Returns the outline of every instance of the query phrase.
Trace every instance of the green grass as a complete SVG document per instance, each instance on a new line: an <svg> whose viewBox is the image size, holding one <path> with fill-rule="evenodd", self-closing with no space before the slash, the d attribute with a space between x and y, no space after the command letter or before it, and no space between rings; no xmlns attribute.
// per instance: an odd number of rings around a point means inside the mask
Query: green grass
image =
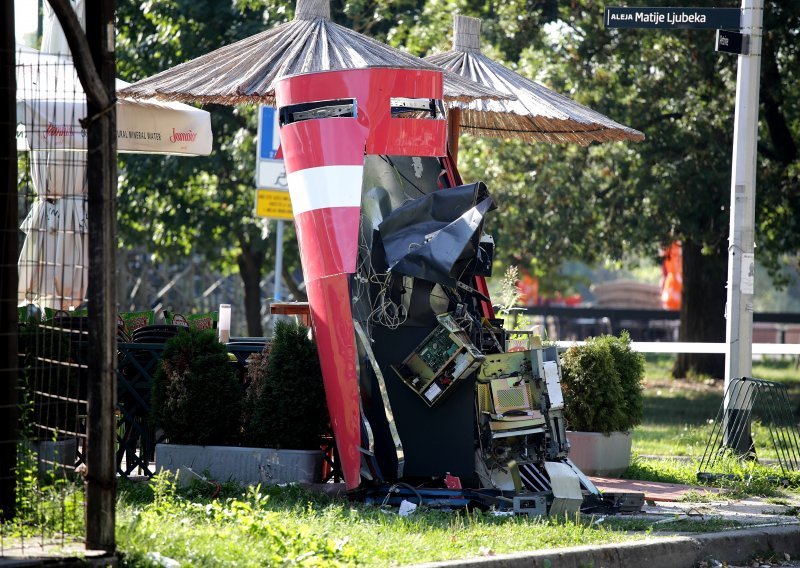
<svg viewBox="0 0 800 568"><path fill-rule="evenodd" d="M692 457L699 459L703 454L722 401L723 389L722 381L707 379L688 379L674 380L670 376L674 356L647 356L645 376L646 380L643 423L633 430L633 451L642 456ZM796 415L800 404L800 370L796 368L794 360L787 358L776 358L757 361L753 367L753 377L782 383L787 386L792 410ZM776 457L767 430L757 421L753 426L753 436L759 458L772 459Z"/></svg>
<svg viewBox="0 0 800 568"><path fill-rule="evenodd" d="M644 420L633 432L633 450L636 457L624 477L641 480L671 482L698 486L698 493L687 496L688 500L701 500L707 498L697 478L697 473L723 398L723 382L701 377L676 380L670 377L674 356L657 355L646 357L646 386L644 392ZM800 485L800 472L789 472L785 475L773 462L777 458L768 429L757 418L752 425L752 435L760 463L743 462L727 457L717 459L713 468L702 467L720 475L712 484L724 488L729 499L750 495L779 497L786 494L783 484L788 484L795 498ZM789 358L770 358L754 362L753 377L781 383L787 386L791 408L796 417L800 401L800 372L794 360Z"/></svg>
<svg viewBox="0 0 800 568"><path fill-rule="evenodd" d="M461 510L445 511L421 508L406 519L398 516L395 510L312 494L297 486L242 489L233 485L225 486L217 498L210 497L209 488L198 481L186 489L178 489L170 476L161 475L148 482L124 482L119 492L117 534L122 566L155 566L159 557L168 557L190 566L389 566L581 545L598 545L685 533L710 532L738 528L745 524L720 518L699 519L676 517L655 519L585 516L566 519L495 516L485 512ZM694 469L679 461L638 460L630 471L636 478L695 483ZM773 494L774 484L757 473L749 484L749 495L757 488L759 493ZM794 502L782 495L771 500L777 504ZM727 488L737 490L736 482L725 481ZM688 499L701 498L701 488Z"/></svg>
<svg viewBox="0 0 800 568"><path fill-rule="evenodd" d="M0 524L0 536L5 542L5 546L13 546L26 540L36 539L55 543L73 540L84 533L85 519L83 485L75 483L71 477L63 470L56 470L39 473L36 457L29 445L20 444L18 448L16 497L16 516L11 520Z"/></svg>
<svg viewBox="0 0 800 568"><path fill-rule="evenodd" d="M582 517L573 520L519 517L498 517L478 512L424 510L402 519L392 510L314 495L296 487L273 487L244 490L229 488L217 499L212 499L196 485L188 490L178 490L169 478L163 476L148 484L123 483L118 502L118 548L123 554L122 566L145 566L152 563L153 551L191 566L274 566L283 565L336 566L341 565L388 566L584 544L612 543L648 537L646 532L630 534Z"/></svg>
<svg viewBox="0 0 800 568"><path fill-rule="evenodd" d="M654 481L698 486L697 491L687 495L685 500L698 502L710 498L705 489L711 487L725 489L724 494L714 495L715 499L721 497L733 499L751 496L782 498L792 497L796 500L800 495L800 472L781 472L775 465L762 465L755 462L742 462L732 457L720 457L713 468L706 468L714 477L707 482L698 480L699 460L659 459L651 459L635 456L623 477L643 481Z"/></svg>

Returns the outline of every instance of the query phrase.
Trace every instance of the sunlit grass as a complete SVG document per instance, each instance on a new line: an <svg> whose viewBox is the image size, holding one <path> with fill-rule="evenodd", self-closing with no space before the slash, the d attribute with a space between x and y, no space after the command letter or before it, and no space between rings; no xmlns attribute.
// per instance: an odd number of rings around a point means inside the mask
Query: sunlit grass
<svg viewBox="0 0 800 568"><path fill-rule="evenodd" d="M195 490L178 490L168 478L162 477L149 484L125 484L119 496L117 533L119 549L123 554L123 566L142 566L157 553L191 566L266 566L289 565L329 566L345 565L388 566L586 544L613 543L647 537L647 533L634 534L593 523L590 518L562 519L494 516L476 511L459 510L451 511L422 510L402 519L394 509L383 510L379 507L314 495L296 487L238 490L232 487L217 500Z"/></svg>
<svg viewBox="0 0 800 568"><path fill-rule="evenodd" d="M778 497L791 494L796 499L800 490L800 472L782 471L773 464L761 464L750 461L741 461L730 456L720 456L711 467L702 467L699 459L682 460L666 458L656 459L635 456L623 477L644 481L655 481L699 486L697 493L687 495L687 500L696 501L708 500L709 496L705 491L706 487L724 489L725 498L736 498L746 496L761 496ZM698 472L702 469L704 475L698 479Z"/></svg>
<svg viewBox="0 0 800 568"><path fill-rule="evenodd" d="M699 459L703 454L722 402L723 392L722 381L683 379L671 379L670 372L675 356L651 355L646 358L646 381L643 423L633 431L633 451L642 456L693 457ZM781 383L787 386L792 410L796 415L800 400L800 372L792 358L765 358L755 362L753 366L753 377ZM756 420L753 424L752 433L759 458L769 460L777 457L766 427Z"/></svg>

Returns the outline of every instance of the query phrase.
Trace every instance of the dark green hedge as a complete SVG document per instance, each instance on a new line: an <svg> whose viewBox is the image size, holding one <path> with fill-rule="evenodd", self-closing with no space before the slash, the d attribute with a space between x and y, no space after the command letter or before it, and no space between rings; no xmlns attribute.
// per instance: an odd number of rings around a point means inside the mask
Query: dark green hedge
<svg viewBox="0 0 800 568"><path fill-rule="evenodd" d="M251 445L282 449L319 449L321 435L326 431L329 420L321 370L316 347L308 336L308 328L296 323L278 320L268 358L256 362L249 370L251 382L248 395L246 433L246 442Z"/></svg>
<svg viewBox="0 0 800 568"><path fill-rule="evenodd" d="M151 399L151 411L154 425L163 429L169 441L175 443L206 445L236 444L240 435L243 392L230 363L226 347L218 341L215 330L185 329L166 342L158 370L154 375Z"/></svg>

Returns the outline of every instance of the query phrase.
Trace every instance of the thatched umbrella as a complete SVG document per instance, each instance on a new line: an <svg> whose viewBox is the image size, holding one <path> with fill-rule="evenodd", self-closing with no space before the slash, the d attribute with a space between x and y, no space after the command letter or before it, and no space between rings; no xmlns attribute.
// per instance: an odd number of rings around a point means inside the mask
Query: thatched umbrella
<svg viewBox="0 0 800 568"><path fill-rule="evenodd" d="M124 96L207 103L234 104L250 102L274 105L274 88L276 81L285 76L323 71L381 67L393 67L442 70L435 65L384 44L330 21L330 0L298 0L294 20L221 48L142 80L121 91ZM467 101L481 98L504 99L508 97L455 74L445 72L444 77L444 99L450 101Z"/></svg>
<svg viewBox="0 0 800 568"><path fill-rule="evenodd" d="M644 139L643 133L618 123L595 111L549 89L509 69L480 52L480 19L458 15L454 17L453 50L426 57L428 61L499 92L512 96L517 100L488 100L467 102L455 101L449 103L451 126L450 139L453 156L457 153L458 134L461 129L473 135L520 139L535 142L577 143L583 145L598 142L627 140L640 141Z"/></svg>

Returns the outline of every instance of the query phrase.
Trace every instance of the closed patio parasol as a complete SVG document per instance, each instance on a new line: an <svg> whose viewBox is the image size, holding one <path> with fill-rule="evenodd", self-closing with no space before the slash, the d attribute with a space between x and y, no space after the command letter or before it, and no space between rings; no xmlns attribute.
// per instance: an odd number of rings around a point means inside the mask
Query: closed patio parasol
<svg viewBox="0 0 800 568"><path fill-rule="evenodd" d="M18 151L30 151L30 170L32 185L36 195L29 212L19 228L26 234L18 262L19 274L18 303L22 305L30 303L59 310L68 310L83 304L88 284L88 237L86 159L86 132L79 121L87 115L86 100L62 32L53 13L45 2L47 12L42 46L53 53L44 53L21 46L17 46L16 63L17 88L16 99ZM213 147L209 113L184 104L119 100L117 106L118 151L188 155L208 155ZM83 12L83 1L79 0L75 8L80 16ZM118 80L118 88L128 84Z"/></svg>
<svg viewBox="0 0 800 568"><path fill-rule="evenodd" d="M17 120L17 147L19 151L36 150L86 150L86 131L79 121L87 115L86 100L71 57L67 55L45 53L22 46L17 46L16 61L17 91L16 98ZM185 104L154 101L142 101L120 98L116 106L117 113L118 151L123 152L198 156L210 154L213 145L209 112ZM117 79L117 90L130 84Z"/></svg>
<svg viewBox="0 0 800 568"><path fill-rule="evenodd" d="M424 58L430 62L494 90L512 96L513 100L452 101L448 103L451 128L451 150L457 150L457 137L460 130L473 135L525 140L531 142L574 143L585 145L595 142L619 141L623 140L640 141L644 139L643 133L618 123L606 116L549 89L515 72L481 53L480 48L481 19L455 15L453 27L454 33L452 50Z"/></svg>
<svg viewBox="0 0 800 568"><path fill-rule="evenodd" d="M298 0L293 20L186 62L139 81L121 91L124 96L193 102L228 104L252 102L275 105L275 83L282 77L314 72L381 67L442 70L432 64L330 21L330 0ZM489 87L479 85L457 74L444 73L444 100L505 99L510 95L499 93Z"/></svg>
<svg viewBox="0 0 800 568"><path fill-rule="evenodd" d="M87 187L85 154L37 151L31 153L31 178L38 195L20 228L26 235L18 262L19 271L18 300L20 305L32 303L42 307L64 310L76 307L83 302L88 283L88 224L86 198Z"/></svg>

